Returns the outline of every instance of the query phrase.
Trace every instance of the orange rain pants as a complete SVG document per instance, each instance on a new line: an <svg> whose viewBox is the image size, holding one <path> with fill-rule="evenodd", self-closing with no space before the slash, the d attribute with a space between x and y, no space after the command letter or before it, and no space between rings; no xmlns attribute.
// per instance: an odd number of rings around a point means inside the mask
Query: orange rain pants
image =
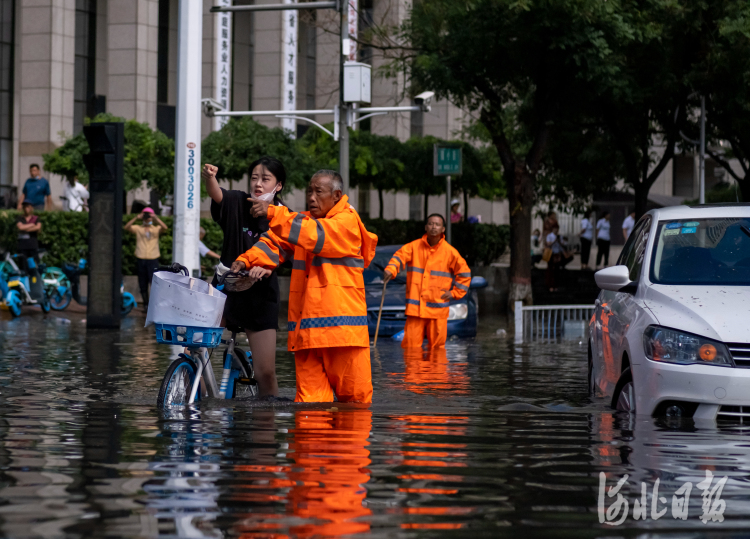
<svg viewBox="0 0 750 539"><path fill-rule="evenodd" d="M414 316L407 316L404 331L404 337L402 341L402 348L406 348L421 347L425 336L428 340L428 344L429 348L439 348L445 345L447 337L447 318L422 318Z"/></svg>
<svg viewBox="0 0 750 539"><path fill-rule="evenodd" d="M349 346L311 349L305 349L295 352L296 383L297 387L295 402L333 402L334 391L339 402L350 402L371 403L373 391L371 377L370 348Z"/></svg>

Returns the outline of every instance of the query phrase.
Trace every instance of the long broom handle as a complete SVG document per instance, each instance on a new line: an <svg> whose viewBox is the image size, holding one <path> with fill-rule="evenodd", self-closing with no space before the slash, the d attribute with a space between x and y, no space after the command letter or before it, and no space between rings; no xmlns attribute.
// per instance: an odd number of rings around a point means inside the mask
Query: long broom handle
<svg viewBox="0 0 750 539"><path fill-rule="evenodd" d="M375 347L377 344L378 335L382 312L384 301L386 287L387 283L384 278L383 290L382 293L380 306L377 323L376 328L376 332L374 341L373 346Z"/></svg>

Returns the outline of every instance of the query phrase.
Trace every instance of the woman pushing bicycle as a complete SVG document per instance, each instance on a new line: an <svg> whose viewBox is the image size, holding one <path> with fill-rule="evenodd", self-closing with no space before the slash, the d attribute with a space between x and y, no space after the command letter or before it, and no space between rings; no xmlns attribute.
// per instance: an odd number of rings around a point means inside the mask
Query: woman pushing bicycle
<svg viewBox="0 0 750 539"><path fill-rule="evenodd" d="M218 167L208 164L204 165L202 174L208 193L212 200L211 213L213 220L219 224L224 234L220 263L212 285L218 286L218 276L226 273L237 258L251 248L269 228L267 219L252 217L252 199L273 200L273 204L282 205L279 195L286 181L286 172L280 161L271 157L263 157L250 164L250 194L237 190L227 190L220 187L216 178ZM245 330L253 357L255 376L259 386L259 396L278 396L278 386L275 370L276 334L278 328L279 292L277 273L273 272L249 289L241 292L226 291L226 300L222 325L236 331Z"/></svg>

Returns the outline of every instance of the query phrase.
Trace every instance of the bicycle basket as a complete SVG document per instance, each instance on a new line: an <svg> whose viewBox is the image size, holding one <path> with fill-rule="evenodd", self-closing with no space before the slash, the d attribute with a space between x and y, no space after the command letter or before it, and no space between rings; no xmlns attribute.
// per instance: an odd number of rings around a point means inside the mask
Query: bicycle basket
<svg viewBox="0 0 750 539"><path fill-rule="evenodd" d="M224 328L209 328L186 326L178 326L170 324L163 324L155 323L155 329L157 342L161 344L169 344L182 346L190 348L197 348L201 347L210 348L214 348L220 344L222 335Z"/></svg>

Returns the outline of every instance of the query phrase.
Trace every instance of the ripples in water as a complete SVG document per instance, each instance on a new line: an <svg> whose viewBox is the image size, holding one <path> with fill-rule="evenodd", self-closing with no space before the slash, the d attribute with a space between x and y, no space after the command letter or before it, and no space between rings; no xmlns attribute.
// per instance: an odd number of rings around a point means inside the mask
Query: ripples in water
<svg viewBox="0 0 750 539"><path fill-rule="evenodd" d="M140 320L129 318L120 332L87 332L78 319L67 323L32 315L0 323L0 534L10 537L297 537L366 535L387 537L458 536L553 537L729 534L742 535L750 514L750 436L741 429L722 430L714 425L674 424L613 414L604 402L587 397L585 349L577 343L541 343L517 346L494 335L493 319L475 342L449 343L445 352L404 354L397 344L386 341L373 351L374 405L271 405L254 402L209 400L196 407L157 412L154 403L162 374L178 350L157 346ZM620 491L631 515L617 528L601 523L598 507L600 472L605 472L607 489L628 475ZM729 478L720 497L726 504L723 522L701 523L702 501L700 484L707 472ZM287 395L294 392L293 356L283 351L284 334L279 334L278 378ZM672 499L685 482L692 483L687 521L672 519ZM631 516L644 484L647 488L648 518L637 521ZM668 512L658 520L651 518L651 495L659 479L657 510ZM605 497L605 512L617 498Z"/></svg>

